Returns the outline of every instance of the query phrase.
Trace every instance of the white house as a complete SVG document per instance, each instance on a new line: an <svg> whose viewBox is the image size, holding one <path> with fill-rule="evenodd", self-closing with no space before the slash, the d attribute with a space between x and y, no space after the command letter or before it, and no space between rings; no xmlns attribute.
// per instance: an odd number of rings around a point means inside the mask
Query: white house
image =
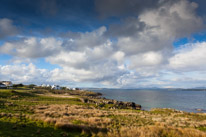
<svg viewBox="0 0 206 137"><path fill-rule="evenodd" d="M72 90L81 90L78 88L72 88Z"/></svg>
<svg viewBox="0 0 206 137"><path fill-rule="evenodd" d="M42 84L41 87L47 87L47 85L46 84Z"/></svg>
<svg viewBox="0 0 206 137"><path fill-rule="evenodd" d="M46 87L51 87L51 85L47 84Z"/></svg>
<svg viewBox="0 0 206 137"><path fill-rule="evenodd" d="M72 90L72 88L68 87L65 88L68 90Z"/></svg>
<svg viewBox="0 0 206 137"><path fill-rule="evenodd" d="M52 86L48 84L43 84L40 86L46 88L47 87L48 88Z"/></svg>
<svg viewBox="0 0 206 137"><path fill-rule="evenodd" d="M13 86L12 82L10 81L0 81L0 83L4 84L6 87L10 87Z"/></svg>
<svg viewBox="0 0 206 137"><path fill-rule="evenodd" d="M58 85L52 85L51 88L52 89L60 90L62 88Z"/></svg>
<svg viewBox="0 0 206 137"><path fill-rule="evenodd" d="M7 86L5 84L1 83L0 84L0 88L7 88Z"/></svg>

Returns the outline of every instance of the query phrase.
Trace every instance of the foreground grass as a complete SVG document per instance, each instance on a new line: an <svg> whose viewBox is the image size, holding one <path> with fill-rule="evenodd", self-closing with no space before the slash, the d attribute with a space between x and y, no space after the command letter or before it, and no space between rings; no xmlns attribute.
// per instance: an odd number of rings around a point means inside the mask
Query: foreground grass
<svg viewBox="0 0 206 137"><path fill-rule="evenodd" d="M62 92L58 91L51 91L43 89L33 90L24 90L0 90L0 136L4 137L11 136L52 136L56 137L61 136L109 136L113 137L118 136L135 136L168 137L189 136L193 137L197 136L204 137L206 136L206 114L187 113L170 109L154 109L151 111L144 111L128 109L117 109L115 110L111 109L106 105L101 108L95 106L95 104L83 103L81 102L80 98L87 96L94 96L95 94L91 92L77 91L78 92L70 91L61 91L65 94L73 95L70 97L66 95L57 96Z"/></svg>
<svg viewBox="0 0 206 137"><path fill-rule="evenodd" d="M78 98L59 98L55 97L43 96L36 94L31 90L11 90L3 89L5 90L0 89L0 137L7 137L11 136L11 137L15 136L18 137L39 136L45 137L50 136L55 136L59 137L64 136L88 136L85 134L81 134L81 132L65 131L61 129L56 128L54 125L43 122L45 121L37 120L33 120L30 118L26 117L26 115L29 116L34 114L34 110L31 108L38 105L67 104L73 105L74 104L79 105L83 105L82 104Z"/></svg>
<svg viewBox="0 0 206 137"><path fill-rule="evenodd" d="M83 103L77 98L61 98L45 96L37 95L36 94L31 92L32 91L18 90L0 90L0 112L15 113L34 113L28 108L31 106L41 105L60 104L75 104L82 105Z"/></svg>
<svg viewBox="0 0 206 137"><path fill-rule="evenodd" d="M4 116L0 118L0 136L3 137L40 137L52 137L73 136L83 136L83 134L72 132L68 133L61 129L56 129L51 125L47 124L43 122L37 121L33 121L29 119L23 118L25 119L21 119L19 118L14 116L10 117L6 117Z"/></svg>

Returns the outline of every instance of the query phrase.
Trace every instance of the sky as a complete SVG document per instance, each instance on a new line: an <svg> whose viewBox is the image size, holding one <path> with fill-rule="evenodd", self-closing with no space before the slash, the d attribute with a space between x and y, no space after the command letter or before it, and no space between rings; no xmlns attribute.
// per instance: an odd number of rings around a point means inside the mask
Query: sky
<svg viewBox="0 0 206 137"><path fill-rule="evenodd" d="M150 88L154 87L165 88L183 88L206 87L206 8L205 10L206 1L202 0L102 0L0 0L0 80L9 80L14 83L33 84L57 84L70 87L122 88Z"/></svg>

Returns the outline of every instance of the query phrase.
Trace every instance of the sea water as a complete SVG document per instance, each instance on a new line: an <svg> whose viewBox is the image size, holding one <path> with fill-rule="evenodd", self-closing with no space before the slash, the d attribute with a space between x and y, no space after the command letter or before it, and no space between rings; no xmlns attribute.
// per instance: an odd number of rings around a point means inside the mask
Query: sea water
<svg viewBox="0 0 206 137"><path fill-rule="evenodd" d="M123 101L134 102L141 105L143 109L148 110L152 108L171 108L184 111L191 112L197 112L197 108L202 110L202 112L206 112L206 91L195 91L188 90L190 91L183 90L179 90L159 89L94 89L91 91L99 92L103 94L103 97L110 99L114 99L116 100Z"/></svg>

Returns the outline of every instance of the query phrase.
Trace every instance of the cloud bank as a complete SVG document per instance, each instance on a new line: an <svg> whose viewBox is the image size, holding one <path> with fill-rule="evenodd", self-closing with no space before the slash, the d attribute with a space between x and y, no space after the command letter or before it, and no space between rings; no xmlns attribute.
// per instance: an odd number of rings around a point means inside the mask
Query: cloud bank
<svg viewBox="0 0 206 137"><path fill-rule="evenodd" d="M66 84L80 84L88 86L105 87L128 87L132 88L139 87L177 87L186 86L189 82L200 81L203 83L206 79L200 74L205 74L206 65L204 64L206 48L205 42L188 43L177 48L173 46L173 42L181 38L188 37L195 33L202 31L205 27L203 18L196 13L196 9L198 8L198 4L187 0L170 1L162 0L157 1L151 0L142 1L134 0L129 1L123 0L116 0L112 1L106 0L96 0L95 5L100 18L120 17L120 22L111 24L108 26L102 26L92 31L84 32L73 32L69 31L57 36L49 37L24 37L14 40L4 42L0 47L0 54L10 55L15 58L37 60L43 58L46 62L60 66L52 70L44 69L40 69L31 62L26 64L24 61L10 65L0 65L0 76L18 82L42 82L55 83L62 82ZM0 28L4 28L0 32L0 38L12 35L16 33L16 28L12 24L11 20L7 19L0 19ZM201 86L201 84L196 84L190 86ZM195 79L196 75L199 79Z"/></svg>

